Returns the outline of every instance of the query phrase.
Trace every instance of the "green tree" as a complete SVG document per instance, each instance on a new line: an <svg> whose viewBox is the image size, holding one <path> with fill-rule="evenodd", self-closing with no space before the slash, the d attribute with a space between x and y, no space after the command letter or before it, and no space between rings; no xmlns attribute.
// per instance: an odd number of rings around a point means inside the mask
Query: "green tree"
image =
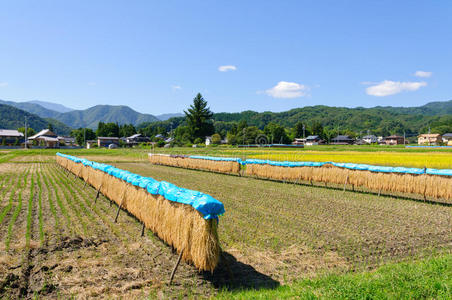
<svg viewBox="0 0 452 300"><path fill-rule="evenodd" d="M110 122L112 123L106 123L100 122L99 121L97 130L96 132L97 136L104 137L119 137L119 125L116 123Z"/></svg>
<svg viewBox="0 0 452 300"><path fill-rule="evenodd" d="M47 127L50 131L54 132L54 128L53 124L49 122L47 126Z"/></svg>
<svg viewBox="0 0 452 300"><path fill-rule="evenodd" d="M96 139L96 135L94 131L92 129L88 128L81 128L73 130L72 129L70 136L75 137L76 141L78 145L84 145L85 137L86 135L86 140L91 140Z"/></svg>
<svg viewBox="0 0 452 300"><path fill-rule="evenodd" d="M137 133L136 128L131 124L123 124L125 125L120 125L119 130L119 136L124 137L128 137Z"/></svg>
<svg viewBox="0 0 452 300"><path fill-rule="evenodd" d="M36 133L35 130L29 127L27 129L27 137L33 136ZM24 134L25 136L25 127L22 127L18 128L18 131Z"/></svg>
<svg viewBox="0 0 452 300"><path fill-rule="evenodd" d="M221 142L221 136L217 133L215 134L213 134L212 137L212 144L214 144L219 145Z"/></svg>
<svg viewBox="0 0 452 300"><path fill-rule="evenodd" d="M193 103L187 111L184 111L191 134L193 139L202 138L211 134L215 131L212 122L212 118L213 114L207 105L207 101L205 101L199 92L193 100Z"/></svg>

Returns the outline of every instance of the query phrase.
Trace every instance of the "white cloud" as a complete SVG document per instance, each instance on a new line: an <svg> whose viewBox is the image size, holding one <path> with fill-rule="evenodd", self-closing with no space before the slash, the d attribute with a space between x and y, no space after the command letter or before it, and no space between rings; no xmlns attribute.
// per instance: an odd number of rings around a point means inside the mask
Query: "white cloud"
<svg viewBox="0 0 452 300"><path fill-rule="evenodd" d="M0 82L0 87L4 87L8 86L8 82Z"/></svg>
<svg viewBox="0 0 452 300"><path fill-rule="evenodd" d="M180 90L181 88L181 86L177 85L173 85L171 88L174 90Z"/></svg>
<svg viewBox="0 0 452 300"><path fill-rule="evenodd" d="M226 65L222 66L219 66L218 69L220 72L235 71L237 70L237 67L233 65Z"/></svg>
<svg viewBox="0 0 452 300"><path fill-rule="evenodd" d="M310 89L309 87L305 85L292 82L281 81L277 83L277 85L265 91L266 94L275 98L296 98L300 97L307 96Z"/></svg>
<svg viewBox="0 0 452 300"><path fill-rule="evenodd" d="M432 72L424 71L419 71L421 70L417 71L414 74L414 76L424 78L428 78L432 76Z"/></svg>
<svg viewBox="0 0 452 300"><path fill-rule="evenodd" d="M382 97L383 96L387 96L397 94L404 91L415 91L422 87L428 86L426 82L398 82L386 80L374 85L366 88L366 93L369 95Z"/></svg>

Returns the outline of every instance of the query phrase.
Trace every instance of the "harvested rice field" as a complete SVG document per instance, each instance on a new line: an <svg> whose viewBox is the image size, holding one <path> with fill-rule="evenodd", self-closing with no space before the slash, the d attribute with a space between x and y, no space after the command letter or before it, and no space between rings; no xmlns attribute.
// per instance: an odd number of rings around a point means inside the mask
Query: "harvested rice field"
<svg viewBox="0 0 452 300"><path fill-rule="evenodd" d="M258 289L273 290L279 286L292 286L305 279L314 279L325 274L366 274L388 264L443 257L449 258L452 252L452 206L400 198L332 189L323 187L298 185L199 171L153 165L135 156L137 160L116 159L108 155L111 164L119 168L209 194L224 203L227 212L220 219L218 230L224 257L213 274L198 272L194 266L184 263L179 266L172 285L168 286L168 279L178 258L178 254L149 231L141 238L141 223L133 216L121 211L117 223L113 223L118 208L102 195L95 203L96 190L58 166L51 155L31 156L0 165L0 298L69 298L147 298L252 297L240 293ZM450 282L439 286L446 290L452 286ZM444 272L450 274L450 265Z"/></svg>

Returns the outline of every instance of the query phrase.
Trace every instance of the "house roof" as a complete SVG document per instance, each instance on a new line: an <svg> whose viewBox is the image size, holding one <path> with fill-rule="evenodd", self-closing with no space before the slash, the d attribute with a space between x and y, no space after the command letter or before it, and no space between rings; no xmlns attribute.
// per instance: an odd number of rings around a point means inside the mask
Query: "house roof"
<svg viewBox="0 0 452 300"><path fill-rule="evenodd" d="M136 133L138 134L135 134L126 138L131 139L137 138L143 135L139 134L141 133Z"/></svg>
<svg viewBox="0 0 452 300"><path fill-rule="evenodd" d="M349 136L345 135L339 135L337 136L331 140L344 141L348 141L352 140Z"/></svg>
<svg viewBox="0 0 452 300"><path fill-rule="evenodd" d="M28 138L30 139L34 139L41 136L48 136L57 137L55 136L57 135L48 129L44 129L42 130L36 134Z"/></svg>
<svg viewBox="0 0 452 300"><path fill-rule="evenodd" d="M393 135L385 137L385 139L402 139L403 137L402 136Z"/></svg>
<svg viewBox="0 0 452 300"><path fill-rule="evenodd" d="M0 136L17 137L22 137L25 135L20 132L16 130L0 129Z"/></svg>
<svg viewBox="0 0 452 300"><path fill-rule="evenodd" d="M117 137L98 137L98 140L119 140L119 138Z"/></svg>
<svg viewBox="0 0 452 300"><path fill-rule="evenodd" d="M437 138L437 137L442 135L438 134L435 134L436 133L432 134L423 134L419 135L419 137L430 138Z"/></svg>
<svg viewBox="0 0 452 300"><path fill-rule="evenodd" d="M452 133L447 133L445 134L441 135L444 137L452 137Z"/></svg>
<svg viewBox="0 0 452 300"><path fill-rule="evenodd" d="M305 139L308 140L312 140L319 139L319 136L317 135L313 135L309 136Z"/></svg>
<svg viewBox="0 0 452 300"><path fill-rule="evenodd" d="M374 135L367 135L362 138L364 139L373 139L376 138L374 139L378 138Z"/></svg>

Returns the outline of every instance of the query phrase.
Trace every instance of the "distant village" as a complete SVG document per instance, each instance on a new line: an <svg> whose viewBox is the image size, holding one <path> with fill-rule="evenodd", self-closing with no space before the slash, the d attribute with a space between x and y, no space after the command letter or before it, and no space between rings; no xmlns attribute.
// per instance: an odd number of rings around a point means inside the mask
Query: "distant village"
<svg viewBox="0 0 452 300"><path fill-rule="evenodd" d="M138 133L132 135L128 137L98 137L92 140L85 140L83 145L78 144L75 137L65 136L59 136L49 129L44 129L37 133L25 139L24 133L17 131L19 130L0 129L0 148L24 148L25 144L29 148L77 148L86 147L87 149L94 148L103 148L134 147L140 145L156 145L164 147L170 147L174 138L159 134L152 137L148 137ZM361 138L353 138L347 135L338 135L332 139L329 143L321 138L317 135L311 135L304 138L295 138L291 144L274 144L271 146L292 147L299 147L321 145L404 145L409 145L408 141L405 137L396 135L386 136L365 135ZM440 134L432 133L420 134L417 138L417 144L424 146L452 146L452 133ZM223 139L215 140L214 136L206 136L204 144L207 146L223 144L228 144L228 139ZM250 146L269 146L268 143L249 145Z"/></svg>

